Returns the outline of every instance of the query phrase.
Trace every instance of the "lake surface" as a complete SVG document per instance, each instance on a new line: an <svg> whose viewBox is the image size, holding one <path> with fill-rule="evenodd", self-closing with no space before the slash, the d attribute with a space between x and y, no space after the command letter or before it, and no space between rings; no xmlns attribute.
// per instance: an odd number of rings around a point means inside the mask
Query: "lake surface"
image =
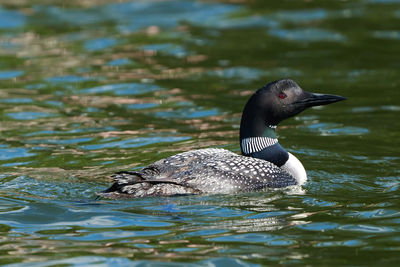
<svg viewBox="0 0 400 267"><path fill-rule="evenodd" d="M0 265L11 266L177 266L221 266L306 265L317 266L342 265L355 266L376 265L388 266L400 263L400 119L400 0L332 1L114 1L56 1L10 1L2 1L0 9ZM96 199L96 192L106 189L111 183L110 174L122 170L135 170L161 158L194 148L219 147L239 153L238 132L242 108L254 90L277 78L293 78L305 90L347 96L347 101L307 111L282 123L277 131L282 145L304 163L309 179L302 193L282 190L233 195L216 195L118 200Z"/></svg>

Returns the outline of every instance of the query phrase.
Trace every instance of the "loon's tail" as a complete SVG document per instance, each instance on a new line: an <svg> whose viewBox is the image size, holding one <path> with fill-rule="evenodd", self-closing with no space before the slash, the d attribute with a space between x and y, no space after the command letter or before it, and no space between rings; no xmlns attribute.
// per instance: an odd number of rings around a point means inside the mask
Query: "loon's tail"
<svg viewBox="0 0 400 267"><path fill-rule="evenodd" d="M97 193L99 196L112 199L133 198L143 197L160 196L167 196L182 195L193 194L198 193L198 190L180 184L173 181L163 180L151 180L143 178L142 173L138 172L128 172L124 171L112 175L112 178L116 181L111 186L111 187L101 192Z"/></svg>

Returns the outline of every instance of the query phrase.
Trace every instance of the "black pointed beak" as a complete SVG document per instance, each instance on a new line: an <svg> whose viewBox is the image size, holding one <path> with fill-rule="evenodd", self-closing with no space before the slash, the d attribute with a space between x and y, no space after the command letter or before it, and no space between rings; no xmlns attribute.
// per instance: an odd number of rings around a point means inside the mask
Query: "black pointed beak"
<svg viewBox="0 0 400 267"><path fill-rule="evenodd" d="M314 106L318 106L325 105L333 103L344 100L346 100L346 98L341 96L325 94L320 94L307 92L305 91L301 99L300 99L294 103L293 104L299 107L306 108Z"/></svg>

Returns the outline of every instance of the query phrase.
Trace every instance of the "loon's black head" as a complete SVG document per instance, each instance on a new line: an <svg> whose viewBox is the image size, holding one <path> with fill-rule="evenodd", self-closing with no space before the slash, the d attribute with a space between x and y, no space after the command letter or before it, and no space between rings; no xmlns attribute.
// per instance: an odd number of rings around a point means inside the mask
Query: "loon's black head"
<svg viewBox="0 0 400 267"><path fill-rule="evenodd" d="M256 91L248 101L243 111L241 124L240 135L241 139L248 137L262 136L267 125L278 125L281 121L297 114L309 107L324 105L347 99L340 96L312 93L302 90L292 79L282 79L270 83Z"/></svg>

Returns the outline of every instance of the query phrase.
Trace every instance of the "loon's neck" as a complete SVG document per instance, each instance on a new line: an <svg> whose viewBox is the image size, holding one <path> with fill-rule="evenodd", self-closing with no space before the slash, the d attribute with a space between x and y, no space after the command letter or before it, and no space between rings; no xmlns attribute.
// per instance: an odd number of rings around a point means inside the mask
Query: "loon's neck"
<svg viewBox="0 0 400 267"><path fill-rule="evenodd" d="M241 150L243 155L262 159L271 162L280 167L286 163L289 157L288 152L279 144L275 130L277 126L273 125L265 125L264 131L260 134L256 134L248 136L242 134L240 142Z"/></svg>
<svg viewBox="0 0 400 267"><path fill-rule="evenodd" d="M242 138L240 143L241 149L243 155L261 159L271 162L280 167L287 172L293 176L297 181L299 185L303 184L307 179L306 171L300 161L292 154L288 152L279 144L275 130L277 126L271 125L267 125L261 136L257 136Z"/></svg>

